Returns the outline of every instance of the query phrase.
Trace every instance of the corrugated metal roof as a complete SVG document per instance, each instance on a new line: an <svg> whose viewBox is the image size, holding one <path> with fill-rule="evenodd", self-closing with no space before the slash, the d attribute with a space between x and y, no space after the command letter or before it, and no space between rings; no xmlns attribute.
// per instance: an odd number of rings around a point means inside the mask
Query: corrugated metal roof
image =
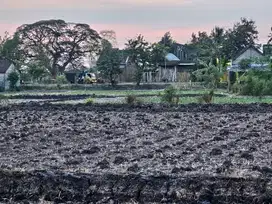
<svg viewBox="0 0 272 204"><path fill-rule="evenodd" d="M169 61L180 61L180 59L178 57L171 53L168 53L165 58Z"/></svg>

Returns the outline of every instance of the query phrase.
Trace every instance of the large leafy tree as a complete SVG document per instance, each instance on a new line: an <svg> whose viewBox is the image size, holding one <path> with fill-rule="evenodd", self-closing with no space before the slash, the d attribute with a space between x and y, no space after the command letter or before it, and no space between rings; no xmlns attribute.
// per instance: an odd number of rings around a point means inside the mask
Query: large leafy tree
<svg viewBox="0 0 272 204"><path fill-rule="evenodd" d="M257 28L255 24L255 21L246 19L247 18L241 18L240 22L234 24L233 28L226 30L219 27L215 27L209 35L207 32L198 32L198 34L193 33L190 45L198 49L198 57L202 60L206 61L208 63L211 61L215 62L215 59L221 59L221 64L225 65L226 61L231 59L237 55L242 49L247 47L251 45L256 46L256 42L258 38L258 33Z"/></svg>
<svg viewBox="0 0 272 204"><path fill-rule="evenodd" d="M167 53L168 49L169 48L159 43L153 43L151 46L151 60L152 64L156 67L158 67L160 63L162 63Z"/></svg>
<svg viewBox="0 0 272 204"><path fill-rule="evenodd" d="M6 42L10 37L9 38L9 33L7 32L5 32L3 36L0 36L0 51L1 55L3 51L3 47Z"/></svg>
<svg viewBox="0 0 272 204"><path fill-rule="evenodd" d="M235 23L232 29L229 29L226 33L226 40L223 46L223 51L226 57L226 58L230 59L234 57L243 49L249 46L258 46L256 42L258 39L258 32L257 27L255 23L255 21L246 19L247 18L241 18L240 22Z"/></svg>
<svg viewBox="0 0 272 204"><path fill-rule="evenodd" d="M141 82L143 74L145 69L150 67L152 62L151 57L152 56L151 53L152 50L150 44L146 41L142 35L138 35L136 38L128 40L128 41L126 44L126 48L130 55L132 62L135 63L136 66L135 79L137 86L139 86Z"/></svg>
<svg viewBox="0 0 272 204"><path fill-rule="evenodd" d="M174 53L174 48L175 50L174 45L175 41L174 41L172 36L170 32L168 32L170 31L166 32L159 42L157 43L165 47L167 51L167 52L171 52Z"/></svg>
<svg viewBox="0 0 272 204"><path fill-rule="evenodd" d="M22 71L20 70L22 63L23 65L23 56L19 49L19 43L20 45L19 39L17 35L12 36L7 32L4 33L6 34L2 37L0 37L0 56L5 58L9 60L14 64L18 71Z"/></svg>
<svg viewBox="0 0 272 204"><path fill-rule="evenodd" d="M213 64L217 64L215 62L216 59L220 59L222 62L224 58L223 53L223 45L225 41L225 31L224 29L219 27L215 27L211 32L210 34L209 34L205 32L198 32L197 36L194 32L192 35L191 46L192 46L198 50L198 57L202 60L208 63L213 61Z"/></svg>
<svg viewBox="0 0 272 204"><path fill-rule="evenodd" d="M116 32L113 30L102 30L101 32L100 30L100 35L103 39L109 41L113 48L117 48L118 47L117 38Z"/></svg>
<svg viewBox="0 0 272 204"><path fill-rule="evenodd" d="M15 34L18 38L19 42L19 50L24 54L26 61L33 61L40 60L41 56L45 56L50 63L50 67L47 67L52 76L56 78L57 74L64 72L65 68L70 65L75 66L82 63L85 58L93 54L99 53L101 46L101 39L99 35L96 31L92 29L86 24L68 23L62 20L45 20L30 24L23 25L18 28Z"/></svg>
<svg viewBox="0 0 272 204"><path fill-rule="evenodd" d="M97 63L97 67L98 71L100 71L103 77L109 80L112 86L116 84L115 83L117 77L121 72L122 71L120 68L121 58L119 49L115 48L113 48L111 43L108 41L104 39L102 41L102 51L100 56L98 59Z"/></svg>
<svg viewBox="0 0 272 204"><path fill-rule="evenodd" d="M27 73L31 79L32 81L37 82L41 80L45 77L49 75L48 71L44 65L44 64L37 63L33 62L35 63L29 63L27 66L27 70L26 68Z"/></svg>

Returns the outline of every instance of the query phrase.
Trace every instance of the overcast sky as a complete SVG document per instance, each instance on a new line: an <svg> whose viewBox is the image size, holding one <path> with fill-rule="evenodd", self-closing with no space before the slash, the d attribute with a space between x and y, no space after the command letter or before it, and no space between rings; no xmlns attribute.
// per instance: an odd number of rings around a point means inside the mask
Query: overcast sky
<svg viewBox="0 0 272 204"><path fill-rule="evenodd" d="M62 19L71 22L80 22L90 24L91 27L99 32L100 30L109 29L115 30L117 35L119 46L122 47L126 40L134 37L140 33L144 35L148 41L152 42L160 39L165 32L170 31L174 39L180 43L184 43L189 42L192 32L205 31L209 31L216 25L222 26L227 28L230 27L242 17L246 17L255 20L260 33L259 38L261 43L266 43L268 35L270 31L272 15L271 9L272 7L272 0L0 0L0 36L6 31L13 33L16 28L22 24L48 19Z"/></svg>

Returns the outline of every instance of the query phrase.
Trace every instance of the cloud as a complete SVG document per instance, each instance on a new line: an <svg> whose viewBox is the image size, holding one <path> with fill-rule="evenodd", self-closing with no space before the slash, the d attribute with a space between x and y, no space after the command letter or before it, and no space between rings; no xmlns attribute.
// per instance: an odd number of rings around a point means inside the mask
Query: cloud
<svg viewBox="0 0 272 204"><path fill-rule="evenodd" d="M47 9L47 8L51 9L55 9L78 8L90 9L105 8L118 8L125 7L146 6L156 6L179 5L190 4L193 0L167 0L169 1L161 0L106 0L26 0L22 1L14 0L1 0L1 9L29 9L38 8ZM196 0L194 1L200 1Z"/></svg>
<svg viewBox="0 0 272 204"><path fill-rule="evenodd" d="M119 37L119 41L124 42L126 38L132 38L138 33L142 33L149 39L153 41L159 38L167 31L172 31L173 35L178 41L185 42L190 39L191 31L196 32L200 30L204 30L208 31L215 26L232 27L233 23L239 21L240 17L247 17L256 20L261 39L266 39L271 27L270 20L272 17L271 9L272 5L272 0L262 0L262 2L254 0L179 0L82 0L1 0L0 17L0 34L5 30L13 30L22 24L48 19L62 19L69 22L79 22L93 25L96 30L107 29L114 29Z"/></svg>

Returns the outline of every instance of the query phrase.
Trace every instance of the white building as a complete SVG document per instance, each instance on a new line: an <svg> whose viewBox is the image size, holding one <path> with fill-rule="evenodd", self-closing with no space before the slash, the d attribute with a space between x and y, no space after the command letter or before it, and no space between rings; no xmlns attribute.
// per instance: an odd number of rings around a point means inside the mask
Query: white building
<svg viewBox="0 0 272 204"><path fill-rule="evenodd" d="M8 90L9 89L9 85L8 76L11 72L15 71L15 67L10 61L6 59L1 59L0 57L0 89Z"/></svg>

